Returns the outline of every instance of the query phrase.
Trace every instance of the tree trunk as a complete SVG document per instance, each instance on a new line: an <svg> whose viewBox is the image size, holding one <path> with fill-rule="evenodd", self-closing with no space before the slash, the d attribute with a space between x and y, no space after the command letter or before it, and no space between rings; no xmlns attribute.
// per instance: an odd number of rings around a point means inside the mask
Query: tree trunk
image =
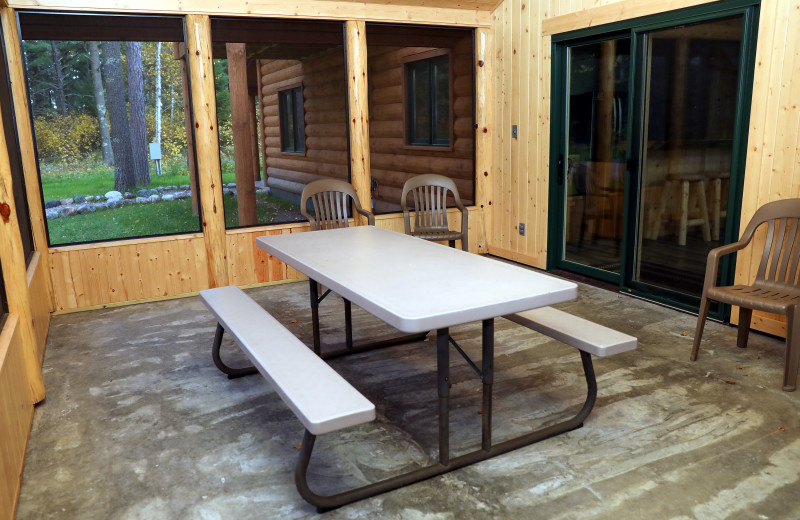
<svg viewBox="0 0 800 520"><path fill-rule="evenodd" d="M126 89L124 83L119 42L102 41L103 75L109 94L107 101L110 124L111 141L115 160L115 190L122 192L132 189L135 185L131 156L130 135L125 96Z"/></svg>
<svg viewBox="0 0 800 520"><path fill-rule="evenodd" d="M89 44L91 67L91 72L93 83L93 87L98 117L101 139L101 146L103 162L110 166L114 166L114 159L107 116L106 104L100 67L100 54L97 42L91 41Z"/></svg>
<svg viewBox="0 0 800 520"><path fill-rule="evenodd" d="M161 142L162 110L162 88L161 65L161 49L162 43L158 41L157 46L155 68L155 131L154 142L159 143Z"/></svg>
<svg viewBox="0 0 800 520"><path fill-rule="evenodd" d="M127 58L128 93L130 116L130 132L132 159L135 182L140 185L150 185L150 178L148 168L148 146L146 130L144 88L141 47L141 42L126 42Z"/></svg>
<svg viewBox="0 0 800 520"><path fill-rule="evenodd" d="M67 116L67 109L66 96L64 84L64 76L63 63L60 56L56 42L57 41L51 41L51 49L54 66L55 77L56 81L57 92L59 99L59 108L62 116Z"/></svg>

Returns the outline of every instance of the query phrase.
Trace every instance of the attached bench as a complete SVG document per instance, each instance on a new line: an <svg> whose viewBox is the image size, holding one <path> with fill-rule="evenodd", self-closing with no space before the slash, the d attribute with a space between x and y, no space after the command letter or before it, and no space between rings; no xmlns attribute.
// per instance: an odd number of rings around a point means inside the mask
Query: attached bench
<svg viewBox="0 0 800 520"><path fill-rule="evenodd" d="M635 349L637 345L636 338L590 321L551 307L543 307L514 314L504 316L506 319L579 349L583 353L592 354L599 357L607 357Z"/></svg>
<svg viewBox="0 0 800 520"><path fill-rule="evenodd" d="M259 371L306 428L295 476L297 486L303 498L316 505L315 496L308 487L305 476L316 436L375 420L375 406L256 302L235 285L200 291L200 297L218 321L212 352L215 364L231 378ZM218 355L224 331L231 335L237 344L253 363L254 367L236 369L225 366Z"/></svg>

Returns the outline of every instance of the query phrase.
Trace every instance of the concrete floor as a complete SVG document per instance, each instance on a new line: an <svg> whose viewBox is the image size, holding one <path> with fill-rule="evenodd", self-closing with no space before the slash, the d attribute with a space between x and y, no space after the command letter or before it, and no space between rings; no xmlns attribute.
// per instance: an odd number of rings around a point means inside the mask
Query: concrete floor
<svg viewBox="0 0 800 520"><path fill-rule="evenodd" d="M44 365L47 398L35 411L17 519L297 519L302 518L426 520L607 518L800 519L800 392L782 392L783 341L754 333L748 349L735 348L736 329L709 322L698 363L688 362L695 317L589 286L581 286L578 300L558 307L638 337L639 350L594 361L599 383L598 403L581 429L430 480L319 515L297 494L292 475L303 427L259 375L229 381L213 366L210 351L215 324L197 297L58 316L53 318ZM435 348L429 341L334 360L332 365L378 406L376 422L320 437L310 471L311 485L324 492L379 479L426 462L436 451ZM577 351L502 320L496 322L495 441L573 414L586 395ZM480 445L480 384L460 357L452 354L452 455L471 451ZM251 289L249 293L308 344L310 340L306 282ZM323 331L327 338L342 338L342 302L324 301ZM354 306L356 338L385 334L386 326ZM479 359L480 325L467 325L451 331L463 348Z"/></svg>

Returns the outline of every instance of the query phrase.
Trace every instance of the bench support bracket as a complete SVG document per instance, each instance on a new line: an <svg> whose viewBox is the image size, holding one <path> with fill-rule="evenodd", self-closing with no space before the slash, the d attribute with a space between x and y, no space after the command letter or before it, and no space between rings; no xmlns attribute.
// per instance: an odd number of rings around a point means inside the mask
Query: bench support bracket
<svg viewBox="0 0 800 520"><path fill-rule="evenodd" d="M227 366L221 359L220 354L220 350L224 329L222 325L218 323L212 348L212 356L214 363L218 369L227 375L229 380L244 376L254 374L258 372L257 368L253 366L241 368L235 368Z"/></svg>

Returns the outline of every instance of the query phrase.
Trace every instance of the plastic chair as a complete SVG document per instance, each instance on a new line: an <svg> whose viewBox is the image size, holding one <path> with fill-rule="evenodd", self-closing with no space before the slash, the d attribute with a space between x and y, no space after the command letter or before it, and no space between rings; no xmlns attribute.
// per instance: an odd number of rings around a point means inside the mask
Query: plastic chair
<svg viewBox="0 0 800 520"><path fill-rule="evenodd" d="M711 300L733 305L740 306L737 345L741 348L746 347L753 310L786 315L786 340L783 391L795 391L800 355L800 285L797 279L800 272L800 199L788 199L768 203L757 210L738 242L713 249L709 252L700 308L691 357L692 361L696 360L704 326ZM755 281L750 285L716 286L720 256L741 250L751 243L756 229L763 224L768 224L766 237Z"/></svg>
<svg viewBox="0 0 800 520"><path fill-rule="evenodd" d="M330 229L348 227L350 200L357 212L367 217L369 225L375 225L374 215L361 207L358 197L352 185L348 182L336 179L321 179L307 184L301 194L301 202L300 209L302 214L308 219L312 231L324 229ZM310 199L314 210L313 215L308 212L308 203Z"/></svg>
<svg viewBox="0 0 800 520"><path fill-rule="evenodd" d="M455 246L455 240L461 240L463 251L468 251L468 213L461 201L455 183L449 178L434 174L425 174L410 178L404 185L401 197L401 207L403 211L404 219L405 233L422 239L434 241L448 241L451 248ZM461 231L450 230L447 218L447 200L449 192L452 194L455 204L462 214ZM414 225L412 230L407 198L410 191L413 195L414 207Z"/></svg>
<svg viewBox="0 0 800 520"><path fill-rule="evenodd" d="M348 215L351 201L356 211L367 217L369 226L375 224L374 215L370 212L362 209L357 195L352 185L345 181L334 179L321 179L307 184L301 194L301 213L309 220L311 231L349 227L349 219ZM313 347L316 354L321 354L321 341L318 309L319 305L331 291L327 289L320 297L320 284L310 279L310 293L312 316ZM351 302L343 297L345 313L345 347L351 350L353 346L352 331ZM309 200L315 210L313 215L307 210Z"/></svg>

